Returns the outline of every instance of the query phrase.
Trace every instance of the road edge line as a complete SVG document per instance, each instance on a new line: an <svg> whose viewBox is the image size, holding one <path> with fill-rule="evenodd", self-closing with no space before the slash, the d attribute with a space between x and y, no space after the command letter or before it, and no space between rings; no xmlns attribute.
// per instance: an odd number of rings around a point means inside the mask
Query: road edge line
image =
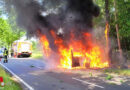
<svg viewBox="0 0 130 90"><path fill-rule="evenodd" d="M72 79L85 83L91 85L101 88L105 88L102 86L91 83L84 81L83 80L72 77Z"/></svg>
<svg viewBox="0 0 130 90"><path fill-rule="evenodd" d="M9 69L1 63L0 64L0 65L10 73L17 79L22 83L30 90L34 90L34 88L33 88L22 79L17 75L14 73Z"/></svg>

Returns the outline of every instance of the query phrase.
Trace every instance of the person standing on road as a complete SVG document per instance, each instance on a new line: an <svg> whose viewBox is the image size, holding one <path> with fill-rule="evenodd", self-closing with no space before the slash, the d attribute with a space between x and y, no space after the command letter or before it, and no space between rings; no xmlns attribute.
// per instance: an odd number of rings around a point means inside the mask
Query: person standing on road
<svg viewBox="0 0 130 90"><path fill-rule="evenodd" d="M4 52L4 63L8 63L8 58L7 60L8 55L8 51L5 47Z"/></svg>

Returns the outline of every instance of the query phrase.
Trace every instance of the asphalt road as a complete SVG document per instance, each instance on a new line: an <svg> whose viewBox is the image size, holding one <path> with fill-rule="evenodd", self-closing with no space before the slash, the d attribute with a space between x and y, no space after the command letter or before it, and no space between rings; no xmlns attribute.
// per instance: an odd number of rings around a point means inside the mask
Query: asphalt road
<svg viewBox="0 0 130 90"><path fill-rule="evenodd" d="M84 78L80 76L82 75L73 73L71 73L75 71L73 70L67 70L51 69L49 70L45 69L46 64L45 64L43 60L39 60L26 58L10 58L8 63L4 63L1 61L0 63L5 66L19 77L25 82L29 85L35 90L130 90L130 82L125 83L120 85L110 84L109 84L105 82L101 79L98 78L100 77L96 77ZM26 86L25 88L24 86L24 90L27 90Z"/></svg>

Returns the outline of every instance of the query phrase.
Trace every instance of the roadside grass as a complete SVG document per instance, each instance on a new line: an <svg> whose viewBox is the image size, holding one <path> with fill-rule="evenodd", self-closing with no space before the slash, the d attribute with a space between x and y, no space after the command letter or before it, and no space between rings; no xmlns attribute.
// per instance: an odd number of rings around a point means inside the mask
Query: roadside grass
<svg viewBox="0 0 130 90"><path fill-rule="evenodd" d="M120 75L130 76L130 69L107 69L103 71L106 73L114 73Z"/></svg>
<svg viewBox="0 0 130 90"><path fill-rule="evenodd" d="M2 87L0 85L0 90L22 90L22 89L19 83L16 82L12 79L11 78L9 74L7 74L0 66L0 77L4 77L3 78L5 85L6 86Z"/></svg>
<svg viewBox="0 0 130 90"><path fill-rule="evenodd" d="M31 57L32 58L37 59L41 59L43 56L42 51L38 50L33 50Z"/></svg>
<svg viewBox="0 0 130 90"><path fill-rule="evenodd" d="M112 76L108 74L106 78L104 79L108 80L111 80L113 77Z"/></svg>

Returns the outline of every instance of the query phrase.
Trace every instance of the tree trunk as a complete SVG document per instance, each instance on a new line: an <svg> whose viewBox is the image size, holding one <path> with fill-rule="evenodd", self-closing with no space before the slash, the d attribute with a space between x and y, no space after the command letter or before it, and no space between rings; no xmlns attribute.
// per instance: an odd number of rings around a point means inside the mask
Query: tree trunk
<svg viewBox="0 0 130 90"><path fill-rule="evenodd" d="M117 23L118 20L117 15L116 1L117 0L114 0L115 14L115 18L116 26L115 24L117 37L118 47L120 55L119 58L120 56L120 60L119 60L121 68L126 68L125 64L126 64L127 61L126 60L127 57L124 58L123 55L122 51L121 46L119 35L119 27Z"/></svg>
<svg viewBox="0 0 130 90"><path fill-rule="evenodd" d="M119 35L119 28L117 22L117 11L116 4L116 0L114 0L115 13L115 17L116 27L115 25L116 29L116 32L117 36L118 46L120 54L120 56L122 56L122 52L120 40Z"/></svg>

